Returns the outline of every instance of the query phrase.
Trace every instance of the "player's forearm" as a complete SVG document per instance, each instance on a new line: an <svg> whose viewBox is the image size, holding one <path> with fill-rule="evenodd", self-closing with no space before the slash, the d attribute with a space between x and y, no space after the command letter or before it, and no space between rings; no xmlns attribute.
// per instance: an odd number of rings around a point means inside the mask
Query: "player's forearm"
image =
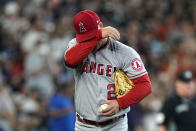
<svg viewBox="0 0 196 131"><path fill-rule="evenodd" d="M135 85L133 89L124 96L118 99L117 99L120 109L123 109L129 107L131 105L135 104L139 102L145 97L149 95L152 91L151 84L150 80L147 74L145 75L135 79L132 79L132 81L133 81Z"/></svg>
<svg viewBox="0 0 196 131"><path fill-rule="evenodd" d="M81 63L92 51L96 45L98 43L93 44L85 43L79 43L73 47L68 51L66 52L65 57L65 62L68 66L73 67L74 67Z"/></svg>

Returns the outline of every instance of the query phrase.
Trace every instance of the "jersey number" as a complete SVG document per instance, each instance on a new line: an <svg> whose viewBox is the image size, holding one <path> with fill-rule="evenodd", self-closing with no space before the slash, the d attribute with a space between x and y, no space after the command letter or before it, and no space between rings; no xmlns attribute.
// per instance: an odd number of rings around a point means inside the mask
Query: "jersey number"
<svg viewBox="0 0 196 131"><path fill-rule="evenodd" d="M114 84L110 84L107 86L108 94L108 100L111 100L116 99L115 90L115 85Z"/></svg>

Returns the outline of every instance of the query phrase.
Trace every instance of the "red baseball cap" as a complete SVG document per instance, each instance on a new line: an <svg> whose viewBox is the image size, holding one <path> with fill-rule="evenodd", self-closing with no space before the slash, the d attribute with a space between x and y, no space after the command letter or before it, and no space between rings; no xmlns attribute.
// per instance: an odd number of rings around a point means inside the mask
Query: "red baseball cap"
<svg viewBox="0 0 196 131"><path fill-rule="evenodd" d="M100 22L100 20L97 14L94 12L90 10L86 10L82 11L75 15L73 22L74 27L76 31L76 41L81 43L82 42L93 39L97 36L98 30L98 26Z"/></svg>

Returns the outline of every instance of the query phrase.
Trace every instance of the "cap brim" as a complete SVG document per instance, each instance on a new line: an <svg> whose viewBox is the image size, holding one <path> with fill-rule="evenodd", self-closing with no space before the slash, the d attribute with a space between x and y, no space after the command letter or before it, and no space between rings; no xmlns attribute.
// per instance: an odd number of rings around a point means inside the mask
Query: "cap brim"
<svg viewBox="0 0 196 131"><path fill-rule="evenodd" d="M93 38L97 35L98 29L96 29L90 32L87 32L83 34L80 34L76 33L76 40L79 44L80 43L84 41L87 41Z"/></svg>
<svg viewBox="0 0 196 131"><path fill-rule="evenodd" d="M183 82L188 83L194 80L193 78L178 78L178 80Z"/></svg>
<svg viewBox="0 0 196 131"><path fill-rule="evenodd" d="M99 41L95 36L94 38L87 41L81 42L78 43L82 43L87 44L94 45L96 46Z"/></svg>
<svg viewBox="0 0 196 131"><path fill-rule="evenodd" d="M189 82L195 79L194 78L194 77L192 72L188 70L185 70L181 72L178 76L178 80L179 80L183 82Z"/></svg>

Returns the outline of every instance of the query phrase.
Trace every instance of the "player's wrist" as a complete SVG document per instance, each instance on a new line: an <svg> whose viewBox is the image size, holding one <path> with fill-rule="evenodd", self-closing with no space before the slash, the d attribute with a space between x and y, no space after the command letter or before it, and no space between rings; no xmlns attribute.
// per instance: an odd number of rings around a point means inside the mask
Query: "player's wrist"
<svg viewBox="0 0 196 131"><path fill-rule="evenodd" d="M117 104L116 103L117 113L120 109L120 106L117 100L115 100Z"/></svg>
<svg viewBox="0 0 196 131"><path fill-rule="evenodd" d="M117 102L119 106L119 110L123 109L122 106L122 104L120 103L122 103L119 97L118 99L116 99Z"/></svg>

